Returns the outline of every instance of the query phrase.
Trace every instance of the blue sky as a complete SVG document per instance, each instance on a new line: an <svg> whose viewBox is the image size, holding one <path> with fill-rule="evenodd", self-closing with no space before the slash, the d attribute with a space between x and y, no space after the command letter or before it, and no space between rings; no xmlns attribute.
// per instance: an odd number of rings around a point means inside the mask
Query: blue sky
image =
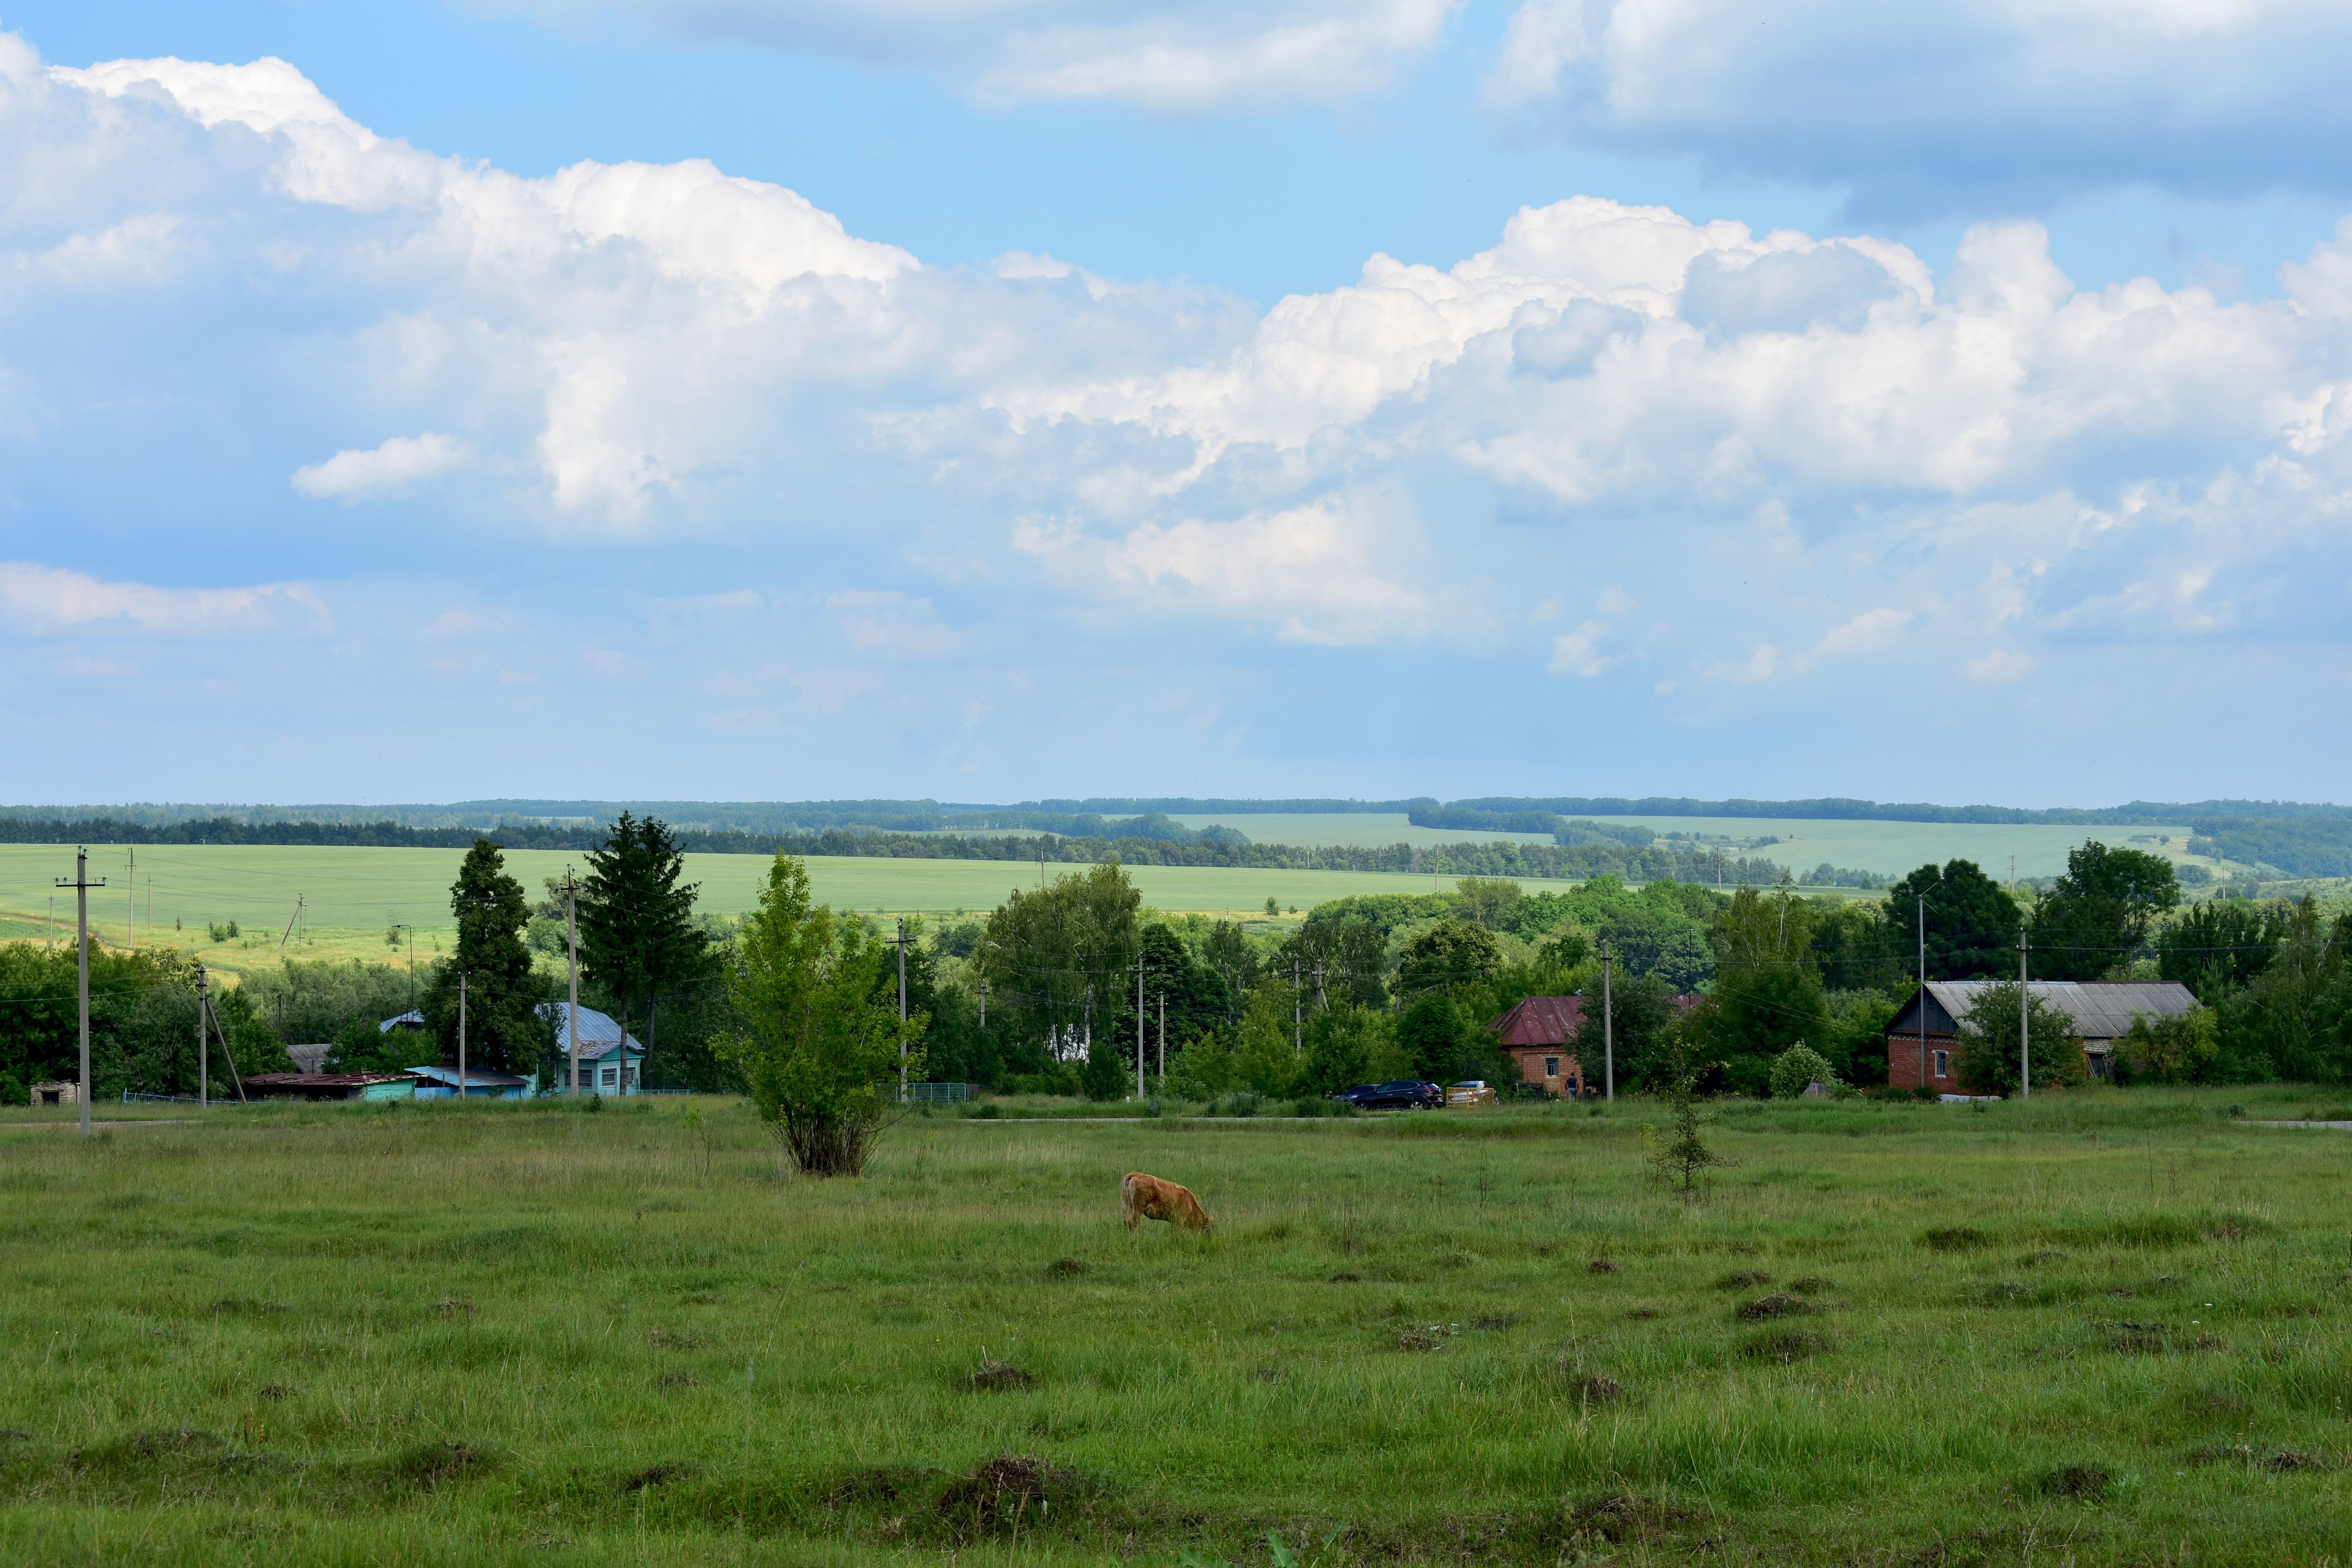
<svg viewBox="0 0 2352 1568"><path fill-rule="evenodd" d="M1925 22L1848 0L519 0L463 5L105 5L0 11L0 701L5 800L1347 794L1849 795L2042 805L2226 795L2339 799L2352 689L2348 351L2352 351L2351 111L2328 73L2352 26L2332 7L2227 0L1954 5Z"/></svg>

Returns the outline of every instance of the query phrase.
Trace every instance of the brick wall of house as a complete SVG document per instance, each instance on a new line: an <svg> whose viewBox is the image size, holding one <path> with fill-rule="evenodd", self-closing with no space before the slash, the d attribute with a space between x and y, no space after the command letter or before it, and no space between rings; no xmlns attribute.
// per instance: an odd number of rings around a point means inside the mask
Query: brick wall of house
<svg viewBox="0 0 2352 1568"><path fill-rule="evenodd" d="M1570 1052L1555 1047L1510 1047L1510 1053L1518 1063L1523 1080L1545 1089L1555 1095L1580 1095L1591 1090L1585 1083L1578 1058ZM1547 1063L1557 1063L1557 1075L1547 1076Z"/></svg>
<svg viewBox="0 0 2352 1568"><path fill-rule="evenodd" d="M1960 1093L1956 1059L1956 1037L1930 1033L1926 1037L1928 1056L1927 1078L1922 1079L1918 1034L1888 1034L1886 1038L1889 1087L1900 1089L1917 1089L1923 1084L1942 1093ZM1936 1075L1939 1058L1943 1068L1942 1076Z"/></svg>

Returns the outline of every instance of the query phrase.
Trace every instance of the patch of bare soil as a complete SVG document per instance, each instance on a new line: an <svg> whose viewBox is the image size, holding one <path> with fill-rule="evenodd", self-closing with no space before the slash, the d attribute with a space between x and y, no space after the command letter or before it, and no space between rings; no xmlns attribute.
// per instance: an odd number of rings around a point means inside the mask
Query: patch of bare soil
<svg viewBox="0 0 2352 1568"><path fill-rule="evenodd" d="M1022 1390L1034 1386L1037 1380L1034 1375L1013 1364L993 1361L983 1354L980 1368L961 1379L963 1387L973 1392Z"/></svg>

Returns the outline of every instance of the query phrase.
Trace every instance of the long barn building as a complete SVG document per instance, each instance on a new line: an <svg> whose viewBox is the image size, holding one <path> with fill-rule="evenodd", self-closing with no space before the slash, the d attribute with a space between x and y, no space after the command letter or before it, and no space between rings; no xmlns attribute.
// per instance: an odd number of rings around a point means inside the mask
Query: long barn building
<svg viewBox="0 0 2352 1568"><path fill-rule="evenodd" d="M1885 1030L1889 1085L1902 1089L1930 1088L1945 1093L1961 1094L1956 1066L1959 1023L1983 992L2000 982L1978 981L1929 982L1895 1016ZM2116 1044L2138 1017L2158 1019L2186 1015L2197 1005L2195 996L2179 983L2143 982L2030 982L2030 993L2069 1015L2082 1038L2086 1068L2095 1079L2110 1078Z"/></svg>

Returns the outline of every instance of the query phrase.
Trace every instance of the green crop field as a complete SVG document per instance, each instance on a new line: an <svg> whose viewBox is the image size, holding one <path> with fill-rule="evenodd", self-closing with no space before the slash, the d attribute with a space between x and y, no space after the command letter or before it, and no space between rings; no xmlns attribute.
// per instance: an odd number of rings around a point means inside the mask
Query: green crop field
<svg viewBox="0 0 2352 1568"><path fill-rule="evenodd" d="M2005 881L2014 855L2016 876L2023 878L2063 874L2068 850L2093 837L2184 858L2187 826L2098 827L1714 817L1610 816L1591 821L1645 825L1662 835L1672 832L1749 838L1772 835L1784 842L1738 853L1769 858L1795 869L1810 869L1822 863L1900 876L1924 863L1967 858ZM1369 847L1407 843L1422 846L1502 839L1549 844L1551 836L1416 828L1401 814L1298 814L1252 816L1181 816L1177 820L1195 828L1219 823L1237 828L1257 842L1316 846ZM2142 837L2172 839L2171 845L2140 841Z"/></svg>
<svg viewBox="0 0 2352 1568"><path fill-rule="evenodd" d="M394 956L383 934L395 923L414 923L420 963L455 937L447 893L464 852L460 850L229 846L142 847L137 855L139 941L173 941L231 972L276 960L282 933L300 895L311 942L282 950L304 957ZM1034 863L820 857L808 862L816 898L838 906L890 914L992 910L1013 888L1037 885ZM1261 912L1268 896L1288 910L1357 892L1427 889L1428 879L1369 873L1139 867L1129 872L1149 904L1168 911ZM71 846L0 846L0 940L45 938L50 898L56 896L59 931L70 932L74 909L72 891L57 894L52 879L73 877ZM751 908L768 863L758 856L690 855L685 879L701 884L698 909L732 915ZM103 941L121 942L131 913L126 850L92 846L90 875L109 878L109 887L91 895L93 926ZM506 864L536 900L544 878L585 866L576 853L509 851ZM235 920L239 939L215 944L206 928ZM1048 864L1048 877L1072 868Z"/></svg>
<svg viewBox="0 0 2352 1568"><path fill-rule="evenodd" d="M1405 814L1228 814L1221 815L1183 815L1173 819L1193 829L1220 824L1238 829L1255 843L1318 847L1385 847L1402 843L1423 847L1455 843L1486 843L1500 840L1548 845L1553 841L1551 835L1425 828L1412 826Z"/></svg>
<svg viewBox="0 0 2352 1568"><path fill-rule="evenodd" d="M2243 1118L2347 1111L2305 1091L2087 1091L1984 1109L1870 1102L1738 1105L1706 1131L1728 1163L1690 1206L1644 1177L1655 1113L1641 1106L1435 1112L1351 1121L908 1121L860 1180L793 1180L749 1112L726 1101L230 1110L77 1138L62 1125L0 1128L0 1173L12 1201L0 1304L0 1559L13 1563L731 1564L1266 1563L1269 1533L1314 1563L2342 1563L2347 1552L2352 1348L2344 1313L2343 1133L2254 1126ZM1207 1237L1118 1226L1117 1182L1134 1168L1192 1184L1220 1223Z"/></svg>

